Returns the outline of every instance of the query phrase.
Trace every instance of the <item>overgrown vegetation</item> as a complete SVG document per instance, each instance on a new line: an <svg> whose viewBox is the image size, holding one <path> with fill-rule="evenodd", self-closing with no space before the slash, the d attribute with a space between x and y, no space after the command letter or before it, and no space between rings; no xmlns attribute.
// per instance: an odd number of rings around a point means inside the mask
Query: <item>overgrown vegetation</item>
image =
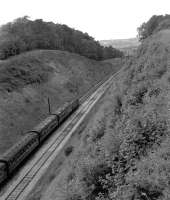
<svg viewBox="0 0 170 200"><path fill-rule="evenodd" d="M169 144L170 140L169 127L169 120L170 114L168 110L169 104L169 78L170 74L169 69L169 58L170 46L161 42L161 38L153 37L150 41L144 42L138 51L136 58L131 58L125 65L124 70L117 79L116 87L113 92L111 107L109 106L105 120L99 121L97 127L94 131L89 131L89 135L85 142L82 152L78 154L77 159L73 163L71 179L68 179L67 196L65 199L70 200L162 200L166 200L170 199L170 149Z"/></svg>
<svg viewBox="0 0 170 200"><path fill-rule="evenodd" d="M110 47L104 47L102 46L90 36L86 33L82 33L82 32L71 28L66 25L56 24L52 22L45 22L41 19L33 20L35 21L30 20L27 16L17 19L12 22L8 23L0 28L0 59L5 59L11 56L17 55L23 52L32 50L37 49L41 49L62 50L72 52L97 60L101 60L111 58L119 57L124 56L122 52L114 48Z"/></svg>

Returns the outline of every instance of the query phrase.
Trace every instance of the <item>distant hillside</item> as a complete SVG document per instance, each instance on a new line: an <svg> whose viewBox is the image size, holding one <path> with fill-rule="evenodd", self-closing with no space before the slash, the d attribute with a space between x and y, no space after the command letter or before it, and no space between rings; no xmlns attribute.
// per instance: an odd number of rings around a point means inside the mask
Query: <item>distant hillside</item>
<svg viewBox="0 0 170 200"><path fill-rule="evenodd" d="M109 46L113 46L111 47L116 48L127 53L131 53L130 54L135 50L136 50L140 43L137 38L132 38L128 39L124 39L108 40L102 40L101 39L100 44L107 47Z"/></svg>
<svg viewBox="0 0 170 200"><path fill-rule="evenodd" d="M84 94L91 87L107 75L119 69L120 65L118 60L112 62L113 64L91 60L79 55L63 51L49 50L36 50L34 51L30 51L17 56L12 57L6 60L0 62L0 154L6 150L20 138L22 137L24 133L30 129L41 120L47 116L48 110L47 98L49 97L51 102L52 110L56 110L60 106L66 101L69 101Z"/></svg>

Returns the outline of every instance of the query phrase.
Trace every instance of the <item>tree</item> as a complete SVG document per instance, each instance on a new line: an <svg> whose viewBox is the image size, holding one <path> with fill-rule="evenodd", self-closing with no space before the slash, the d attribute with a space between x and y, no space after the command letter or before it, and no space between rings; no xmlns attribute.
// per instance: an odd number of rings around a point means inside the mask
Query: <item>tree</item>
<svg viewBox="0 0 170 200"><path fill-rule="evenodd" d="M160 15L153 15L146 23L144 22L141 26L137 28L138 33L138 37L140 41L141 40L145 39L154 33L158 31L166 28L169 27L170 15L164 15L166 16ZM164 20L164 24L163 22Z"/></svg>
<svg viewBox="0 0 170 200"><path fill-rule="evenodd" d="M97 41L86 33L82 33L82 32L71 28L66 25L56 24L49 22L45 22L41 19L36 19L38 20L31 21L28 16L24 16L13 21L1 27L0 34L0 48L1 56L0 54L1 59L5 59L12 56L19 54L25 51L28 51L36 49L53 49L64 50L80 54L87 57L92 59L99 60L116 57L119 57L123 54L119 52L121 51L115 49L111 47L107 48L102 47Z"/></svg>

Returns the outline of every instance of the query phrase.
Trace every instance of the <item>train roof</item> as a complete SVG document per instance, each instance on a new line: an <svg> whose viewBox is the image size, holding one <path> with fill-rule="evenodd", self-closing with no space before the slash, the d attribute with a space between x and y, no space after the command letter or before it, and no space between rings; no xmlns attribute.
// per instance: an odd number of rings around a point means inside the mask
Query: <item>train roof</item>
<svg viewBox="0 0 170 200"><path fill-rule="evenodd" d="M44 128L52 121L56 118L56 115L50 115L42 121L30 131L37 131L37 132L43 128Z"/></svg>
<svg viewBox="0 0 170 200"><path fill-rule="evenodd" d="M54 112L54 114L57 114L55 115L59 114L65 110L70 104L71 103L67 102L65 104Z"/></svg>
<svg viewBox="0 0 170 200"><path fill-rule="evenodd" d="M14 156L14 155L18 153L18 149L20 149L20 150L26 145L33 139L36 138L38 139L37 134L33 132L30 132L28 133L19 140L19 142L18 142L14 145L8 150L0 157L0 160L6 159L10 158L9 159Z"/></svg>

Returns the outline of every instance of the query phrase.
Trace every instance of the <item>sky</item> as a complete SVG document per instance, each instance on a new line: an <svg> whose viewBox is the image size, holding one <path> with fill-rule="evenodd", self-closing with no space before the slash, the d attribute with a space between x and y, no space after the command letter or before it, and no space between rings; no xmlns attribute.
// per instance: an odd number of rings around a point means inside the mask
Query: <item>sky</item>
<svg viewBox="0 0 170 200"><path fill-rule="evenodd" d="M45 21L52 21L55 23L67 24L69 26L76 29L86 32L97 40L116 39L122 39L136 37L137 33L137 29L142 23L147 21L152 15L166 14L170 14L170 0L14 0L0 0L0 25L1 25L14 20L15 19L26 15L30 17L31 20L38 19L42 19Z"/></svg>

